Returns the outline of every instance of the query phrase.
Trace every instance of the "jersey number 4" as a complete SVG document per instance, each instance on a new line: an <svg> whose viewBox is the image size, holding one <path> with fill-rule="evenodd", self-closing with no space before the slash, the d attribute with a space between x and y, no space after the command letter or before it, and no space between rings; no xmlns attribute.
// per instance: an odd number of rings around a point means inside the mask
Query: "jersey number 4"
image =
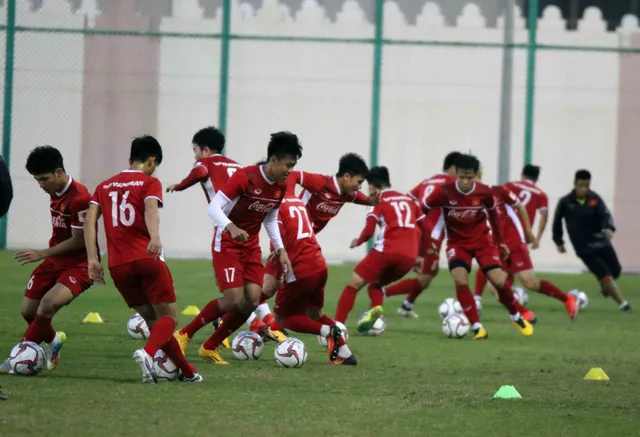
<svg viewBox="0 0 640 437"><path fill-rule="evenodd" d="M398 202L390 202L394 209L396 213L398 221L398 226L405 228L414 228L415 224L412 221L412 213L410 205L404 201Z"/></svg>
<svg viewBox="0 0 640 437"><path fill-rule="evenodd" d="M111 209L112 223L113 227L117 227L120 223L125 226L131 226L135 219L135 211L132 205L126 202L130 193L128 190L123 195L119 205L118 202L118 197L119 193L117 191L113 191L108 193L112 201Z"/></svg>
<svg viewBox="0 0 640 437"><path fill-rule="evenodd" d="M291 206L289 209L289 213L291 218L297 217L298 222L297 231L297 239L309 238L312 234L312 228L307 212L306 207L302 206Z"/></svg>

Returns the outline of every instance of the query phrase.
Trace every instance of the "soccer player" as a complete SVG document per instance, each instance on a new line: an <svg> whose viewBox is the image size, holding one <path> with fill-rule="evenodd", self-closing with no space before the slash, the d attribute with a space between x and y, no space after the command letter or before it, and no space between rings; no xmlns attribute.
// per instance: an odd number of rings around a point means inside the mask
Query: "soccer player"
<svg viewBox="0 0 640 437"><path fill-rule="evenodd" d="M179 380L185 382L202 382L202 378L184 356L173 334L177 324L177 314L176 295L171 274L164 260L163 248L159 232L159 209L162 205L162 186L159 180L152 176L156 169L162 162L162 149L156 138L146 135L133 140L130 153L130 168L97 185L85 224L85 234L90 278L102 282L104 273L96 249L96 236L95 226L100 215L104 214L104 223L107 242L109 270L115 285L127 304L144 318L151 331L151 335L145 347L134 351L133 358L139 365L142 372L142 382L157 382L157 376L154 370L153 361L157 352L162 349L180 370Z"/></svg>
<svg viewBox="0 0 640 437"><path fill-rule="evenodd" d="M493 194L490 187L476 181L480 166L478 159L471 155L462 155L455 161L457 181L437 186L423 201L423 206L426 210L442 206L448 240L446 252L450 270L456 286L457 297L467 317L472 324L476 339L484 339L489 336L480 322L475 301L468 284L468 279L472 261L475 257L481 269L498 292L500 302L506 307L516 328L525 336L533 336L533 328L530 323L523 319L517 308L517 302L514 297L512 288L506 281L507 276L502 268L501 253L508 256L508 249L503 240ZM491 230L486 224L487 214L491 225Z"/></svg>
<svg viewBox="0 0 640 437"><path fill-rule="evenodd" d="M419 240L424 241L418 231L418 225L423 233L427 232L426 222L414 200L407 195L391 189L389 173L386 167L373 167L366 176L372 198L380 198L379 203L368 213L365 227L358 238L352 241L350 247L355 248L367 241L373 236L377 224L380 228L375 246L369 253L355 268L351 279L344 289L339 299L335 320L344 323L353 307L359 290L369 284L368 291L371 302L371 308L357 329L362 332L367 332L382 314L383 310L382 305L384 296L381 287L401 278L415 266L420 264L424 261L417 255L424 252L419 250Z"/></svg>
<svg viewBox="0 0 640 437"><path fill-rule="evenodd" d="M275 306L276 320L288 330L327 337L330 364L355 365L357 361L347 346L340 329L331 318L323 314L324 294L328 273L325 259L315 237L312 224L303 201L291 193L283 200L278 213L278 221L283 242L291 261L292 270L287 273L284 283L278 290Z"/></svg>
<svg viewBox="0 0 640 437"><path fill-rule="evenodd" d="M267 164L245 167L236 171L225 187L219 190L207 210L216 225L213 253L213 262L217 281L223 296L210 302L206 307L206 317L197 317L188 325L177 333L176 337L184 351L195 332L208 322L226 314L221 325L199 350L199 356L208 361L218 364L227 364L216 349L223 340L238 329L256 308L260 300L264 271L261 249L259 243L259 230L263 223L280 262L286 271L292 267L283 246L277 221L278 209L286 191L286 180L303 152L297 136L289 132L279 132L271 135L267 153Z"/></svg>
<svg viewBox="0 0 640 437"><path fill-rule="evenodd" d="M630 304L623 298L615 280L620 276L622 269L615 250L611 242L615 229L612 215L601 197L595 192L590 189L591 175L588 170L581 169L575 173L574 188L570 193L560 199L557 206L553 223L553 238L558 250L562 254L566 253L563 235L562 221L564 219L570 239L576 254L599 281L602 293L606 297L610 297L619 304L620 311L631 312Z"/></svg>
<svg viewBox="0 0 640 437"><path fill-rule="evenodd" d="M13 190L10 173L6 164L1 155L0 157L0 218L6 215L9 209L11 202L13 198Z"/></svg>
<svg viewBox="0 0 640 437"><path fill-rule="evenodd" d="M437 208L428 212L427 217L428 233L422 237L427 238L427 242L423 245L426 249L425 253L420 254L424 261L422 270L417 271L417 277L400 281L383 289L386 297L398 295L409 295L397 312L404 317L418 318L418 314L414 310L414 305L417 298L429 285L439 271L440 249L445 236L444 227L444 221L441 208ZM456 180L455 173L455 161L462 153L454 151L450 153L445 157L443 165L443 172L422 181L410 191L409 195L418 203L439 185Z"/></svg>
<svg viewBox="0 0 640 437"><path fill-rule="evenodd" d="M217 191L224 187L233 173L244 166L229 158L221 155L226 141L223 133L215 127L210 126L202 129L195 133L192 140L192 144L196 161L191 171L180 183L169 185L165 191L170 192L180 192L200 182L208 204L213 200ZM259 319L253 313L247 322L252 331L258 333L264 338L282 342L286 338L282 333L271 331L268 326ZM229 348L228 338L222 342L223 347ZM218 324L214 322L216 329ZM212 241L212 252L214 244Z"/></svg>
<svg viewBox="0 0 640 437"><path fill-rule="evenodd" d="M93 284L87 273L87 259L83 231L83 225L91 197L89 190L66 173L62 155L57 149L51 146L41 146L32 150L27 158L26 169L50 197L50 210L53 230L48 249L20 251L14 258L23 265L44 260L33 272L28 282L22 309L22 316L29 325L24 335L24 340L42 344L48 370L53 370L58 366L61 349L67 337L64 332L56 332L52 326L52 318L63 306L67 305ZM7 360L0 368L0 373L7 373L11 370Z"/></svg>

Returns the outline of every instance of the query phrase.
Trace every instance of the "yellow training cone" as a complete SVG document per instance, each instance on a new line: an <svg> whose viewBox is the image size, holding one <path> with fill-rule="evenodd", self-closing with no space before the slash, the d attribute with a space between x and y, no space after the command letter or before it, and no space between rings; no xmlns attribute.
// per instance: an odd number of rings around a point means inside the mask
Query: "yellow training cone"
<svg viewBox="0 0 640 437"><path fill-rule="evenodd" d="M606 374L602 368L597 367L595 368L591 368L587 374L585 375L584 380L609 380L609 378Z"/></svg>
<svg viewBox="0 0 640 437"><path fill-rule="evenodd" d="M89 312L85 317L82 322L83 323L103 323L103 320L99 314L100 313L94 312Z"/></svg>
<svg viewBox="0 0 640 437"><path fill-rule="evenodd" d="M200 311L196 306L192 305L189 306L188 306L183 310L182 314L188 316L194 316L198 315Z"/></svg>

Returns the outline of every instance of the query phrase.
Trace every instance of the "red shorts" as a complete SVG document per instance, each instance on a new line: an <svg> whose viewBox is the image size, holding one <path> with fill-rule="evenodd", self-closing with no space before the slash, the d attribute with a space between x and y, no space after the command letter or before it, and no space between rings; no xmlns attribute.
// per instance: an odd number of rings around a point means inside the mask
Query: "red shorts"
<svg viewBox="0 0 640 437"><path fill-rule="evenodd" d="M354 271L368 283L377 286L385 286L402 278L415 266L415 259L404 254L390 253L383 253L374 249L355 267Z"/></svg>
<svg viewBox="0 0 640 437"><path fill-rule="evenodd" d="M308 308L321 309L324 305L324 295L328 274L326 266L324 269L312 275L301 278L289 283L284 283L278 290L274 307L274 312L278 315L284 317L300 314L305 314Z"/></svg>
<svg viewBox="0 0 640 437"><path fill-rule="evenodd" d="M463 246L451 244L448 245L446 253L450 269L465 266L469 272L474 257L482 271L490 270L493 268L502 268L501 254L499 248L495 245L491 243L487 243L487 245L479 248L470 249Z"/></svg>
<svg viewBox="0 0 640 437"><path fill-rule="evenodd" d="M260 285L263 283L264 269L262 262L262 254L260 246L257 244L252 246L243 246L239 245L227 247L222 247L220 252L215 251L212 247L212 260L218 286L221 292L230 289L244 287L244 282L251 282Z"/></svg>
<svg viewBox="0 0 640 437"><path fill-rule="evenodd" d="M50 289L57 283L62 284L70 290L74 297L76 297L89 288L94 283L89 279L87 267L83 267L63 269L57 268L52 264L45 261L41 264L33 271L25 292L25 297L34 300L41 300Z"/></svg>
<svg viewBox="0 0 640 437"><path fill-rule="evenodd" d="M110 273L116 287L129 307L139 306L145 304L150 304L169 303L176 302L176 296L172 276L165 262L154 258L147 258L116 266L110 268Z"/></svg>
<svg viewBox="0 0 640 437"><path fill-rule="evenodd" d="M267 260L265 267L264 274L274 276L277 281L281 281L284 273L282 266L279 261L278 257L273 257Z"/></svg>
<svg viewBox="0 0 640 437"><path fill-rule="evenodd" d="M510 253L508 257L505 262L507 268L507 272L511 275L515 275L520 272L533 269L533 266L528 248L526 244L519 244L521 245L508 246L509 251Z"/></svg>

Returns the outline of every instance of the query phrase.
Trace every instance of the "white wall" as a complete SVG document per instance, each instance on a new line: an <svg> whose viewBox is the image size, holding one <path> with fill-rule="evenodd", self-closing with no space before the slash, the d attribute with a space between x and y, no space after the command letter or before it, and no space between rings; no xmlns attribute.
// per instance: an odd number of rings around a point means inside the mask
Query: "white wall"
<svg viewBox="0 0 640 437"><path fill-rule="evenodd" d="M357 152L369 159L373 49L371 45L232 40L231 45L227 155L249 165L265 156L269 133L285 129L299 134L305 153L298 167L315 172L332 174L342 153ZM420 180L440 170L442 159L451 150L471 151L482 160L487 183L497 182L502 49L388 45L384 51L379 163L389 166L394 187L407 191ZM540 186L548 192L552 205L570 189L575 168L586 166L599 174L594 186L608 204L613 205L618 103L618 54L539 50L538 59L533 162L543 167ZM63 148L71 174L78 171L80 147L83 36L20 33L17 42L12 169L18 198L34 198L34 202L17 201L9 219L9 245L19 247L42 244L49 233L45 199L23 169L25 155L33 145L48 142ZM161 44L159 92L158 136L166 149L166 160L158 175L165 184L175 183L187 174L193 162L190 141L195 130L218 121L220 44L218 40L163 38ZM232 19L232 33L248 35L278 35L324 37L373 38L373 27L355 1L346 0L336 22L330 22L316 0L306 0L295 18L276 0L265 0L262 10L235 1ZM502 28L487 28L476 4L466 5L455 27L446 27L437 5L427 3L415 26L407 25L395 2L387 1L385 8L385 38L408 40L464 41L501 43ZM209 256L211 231L203 194L198 187L167 197L161 225L168 254L178 256ZM619 34L606 32L598 10L588 10L577 32L566 32L556 9L547 8L538 28L541 44L619 46ZM359 259L364 252L347 249L348 240L358 234L363 223L363 211L350 204L319 238L328 259ZM523 160L526 50L515 50L514 59L511 177L517 179ZM222 18L204 19L197 0L174 0L174 15L163 19L159 30L175 32L220 32ZM47 2L47 8L34 13L21 6L20 25L80 27L83 19L70 13L65 2ZM558 257L549 234L533 258L540 268L575 268L581 264L572 256ZM517 9L516 42L526 43L527 31Z"/></svg>

